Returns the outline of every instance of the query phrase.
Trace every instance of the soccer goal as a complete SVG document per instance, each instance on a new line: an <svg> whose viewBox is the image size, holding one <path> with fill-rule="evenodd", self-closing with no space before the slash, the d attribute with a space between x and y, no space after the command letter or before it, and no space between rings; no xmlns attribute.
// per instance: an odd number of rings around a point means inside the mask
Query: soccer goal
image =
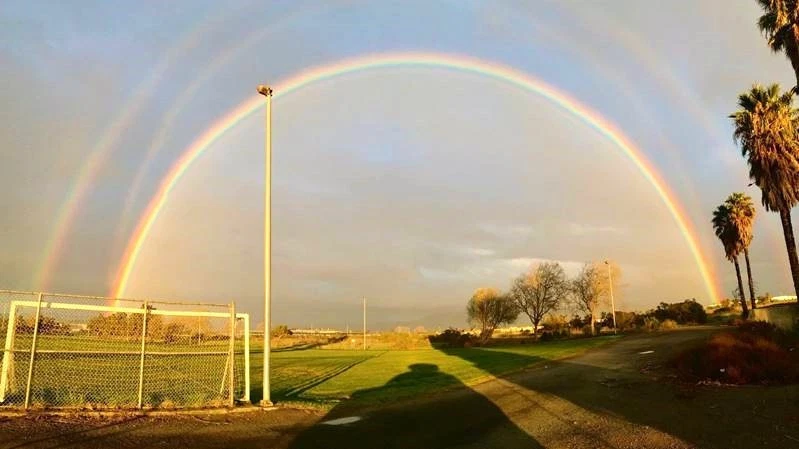
<svg viewBox="0 0 799 449"><path fill-rule="evenodd" d="M18 407L161 408L227 406L250 401L249 314L235 312L235 305L189 304L150 301L110 300L106 298L28 293L0 292L0 301L6 300L2 322L5 326L2 363L0 367L0 405Z"/></svg>

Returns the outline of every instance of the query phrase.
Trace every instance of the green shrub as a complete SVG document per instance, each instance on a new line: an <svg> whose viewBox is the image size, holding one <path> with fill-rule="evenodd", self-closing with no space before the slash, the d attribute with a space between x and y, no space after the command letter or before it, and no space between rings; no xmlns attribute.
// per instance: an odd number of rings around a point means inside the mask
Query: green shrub
<svg viewBox="0 0 799 449"><path fill-rule="evenodd" d="M660 330L672 330L677 328L678 326L676 321L669 319L667 319L660 323Z"/></svg>
<svg viewBox="0 0 799 449"><path fill-rule="evenodd" d="M272 337L276 337L278 338L292 335L292 333L288 326L284 324L281 324L272 329Z"/></svg>
<svg viewBox="0 0 799 449"><path fill-rule="evenodd" d="M643 321L643 328L648 331L655 331L659 329L660 327L660 322L657 318L653 317L645 317Z"/></svg>
<svg viewBox="0 0 799 449"><path fill-rule="evenodd" d="M616 323L618 330L623 331L636 330L637 313L631 312L616 311L615 315Z"/></svg>
<svg viewBox="0 0 799 449"><path fill-rule="evenodd" d="M653 312L654 317L661 321L668 319L673 320L680 324L703 324L707 322L707 315L703 306L692 299L676 303L670 303L661 302Z"/></svg>
<svg viewBox="0 0 799 449"><path fill-rule="evenodd" d="M430 335L428 338L430 343L443 345L443 346L452 348L457 347L469 347L474 346L476 342L476 338L472 335L453 328L449 328L438 334Z"/></svg>

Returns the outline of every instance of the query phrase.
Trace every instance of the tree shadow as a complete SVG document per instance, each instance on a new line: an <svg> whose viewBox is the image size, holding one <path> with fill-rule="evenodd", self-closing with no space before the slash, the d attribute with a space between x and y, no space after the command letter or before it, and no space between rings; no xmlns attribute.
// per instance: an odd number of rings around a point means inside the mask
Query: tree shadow
<svg viewBox="0 0 799 449"><path fill-rule="evenodd" d="M799 432L799 420L785 416L795 416L799 402L799 387L751 387L747 389L715 388L707 389L674 381L662 365L681 346L657 348L666 355L657 361L658 378L650 372L638 350L618 350L606 359L598 357L549 362L545 365L538 364L534 372L530 371L502 376L503 371L477 351L441 349L447 354L460 357L484 371L498 376L516 386L519 394L527 395L534 407L544 408L550 397L556 397L605 418L650 427L700 447L724 448L735 447L764 447L764 442L756 428L772 428L776 425L791 435ZM639 363L618 363L626 357L638 357ZM507 357L515 359L528 356L506 351ZM529 357L527 365L534 365L538 358Z"/></svg>
<svg viewBox="0 0 799 449"><path fill-rule="evenodd" d="M543 448L535 440L509 420L502 410L485 397L465 386L454 376L441 372L435 364L418 363L410 365L408 371L396 376L381 387L356 391L350 401L338 405L317 424L299 434L289 447L293 449L314 448L438 448L466 446L480 440L483 445L490 440L489 446L507 448ZM398 404L392 404L376 409L367 409L361 404L368 404L370 399L383 398L392 391L403 392L420 384L462 386L456 390L437 394L434 400L418 398Z"/></svg>

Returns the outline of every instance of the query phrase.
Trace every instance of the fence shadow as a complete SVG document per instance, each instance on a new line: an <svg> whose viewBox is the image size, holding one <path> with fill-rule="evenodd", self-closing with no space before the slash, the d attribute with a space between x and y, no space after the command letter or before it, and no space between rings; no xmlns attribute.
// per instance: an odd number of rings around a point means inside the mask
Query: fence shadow
<svg viewBox="0 0 799 449"><path fill-rule="evenodd" d="M441 385L459 385L464 387L448 393L437 395L435 401L417 400L398 405L390 405L355 416L351 415L357 408L344 403L336 407L317 424L299 434L289 447L293 449L314 448L441 448L466 445L478 440L485 441L498 429L497 439L491 446L511 449L518 448L543 448L535 440L509 420L499 408L483 396L466 387L454 376L440 371L436 364L417 363L409 366L408 371L396 376L381 387L356 391L351 398L354 403L368 401L370 397L382 397L391 389L401 389L422 383Z"/></svg>

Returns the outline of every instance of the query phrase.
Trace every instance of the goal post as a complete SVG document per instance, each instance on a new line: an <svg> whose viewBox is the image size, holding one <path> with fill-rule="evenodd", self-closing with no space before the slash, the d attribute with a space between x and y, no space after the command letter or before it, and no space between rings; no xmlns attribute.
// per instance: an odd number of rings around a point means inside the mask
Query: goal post
<svg viewBox="0 0 799 449"><path fill-rule="evenodd" d="M19 384L25 379L15 379L15 352L31 354L30 364L38 351L33 342L28 350L14 349L19 325L18 315L24 308L89 312L97 312L101 314L111 314L122 313L130 315L142 315L142 322L146 323L143 315L169 317L227 319L229 324L230 352L229 364L235 363L235 354L243 355L243 372L235 374L243 377L243 392L238 398L234 387L230 387L230 400L250 402L250 318L248 313L237 313L231 306L229 311L172 310L160 308L137 307L48 301L13 300L9 304L8 311L7 326L3 348L2 363L0 367L0 403L5 403L10 395L19 393L23 388L28 395L31 388L30 380L27 385ZM102 348L103 338L99 337L92 347L38 350L39 353L50 355L57 354L68 356L83 356L98 357L98 360L116 355L132 356L131 351L120 350L112 347ZM201 355L214 355L217 353L209 350L192 352L178 351L173 352L143 349L143 355L195 357ZM236 338L239 320L243 324L243 352L237 353L235 347ZM147 382L146 373L140 373L140 381ZM148 338L144 328L147 324L142 324L142 338ZM36 320L32 325L36 330L42 321ZM117 380L109 377L106 382L111 383ZM169 307L170 303L157 303ZM228 380L232 386L233 375ZM231 365L229 373L235 372ZM40 389L42 385L33 385ZM47 384L47 389L54 386Z"/></svg>
<svg viewBox="0 0 799 449"><path fill-rule="evenodd" d="M16 302L12 302L9 308L9 313L6 325L7 326L4 347L0 377L0 403L5 402L6 398L6 393L9 388L9 384L14 382L12 369L14 361L14 341L16 325Z"/></svg>

